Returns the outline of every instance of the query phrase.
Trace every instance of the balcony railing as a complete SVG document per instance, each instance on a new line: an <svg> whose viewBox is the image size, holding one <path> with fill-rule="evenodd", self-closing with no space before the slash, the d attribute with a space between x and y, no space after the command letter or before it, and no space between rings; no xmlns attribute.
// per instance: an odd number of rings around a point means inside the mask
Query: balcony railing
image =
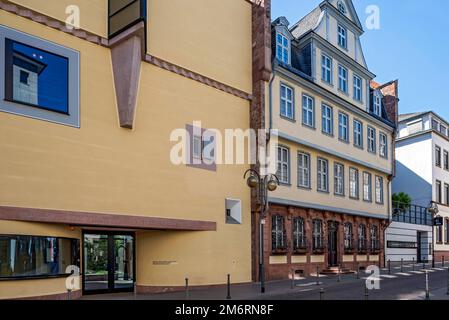
<svg viewBox="0 0 449 320"><path fill-rule="evenodd" d="M418 225L423 225L432 226L433 222L432 215L428 211L426 207L414 205L410 205L397 202L393 202L393 213L392 217L393 221Z"/></svg>
<svg viewBox="0 0 449 320"><path fill-rule="evenodd" d="M380 245L380 241L378 240L373 240L373 238L370 242L370 252L373 253L377 253L381 251Z"/></svg>
<svg viewBox="0 0 449 320"><path fill-rule="evenodd" d="M295 253L303 253L307 252L308 247L307 240L305 236L294 236L293 241L293 249Z"/></svg>
<svg viewBox="0 0 449 320"><path fill-rule="evenodd" d="M146 21L146 0L109 0L109 6L108 33L110 39L127 29L141 21Z"/></svg>
<svg viewBox="0 0 449 320"><path fill-rule="evenodd" d="M286 252L288 248L287 237L286 233L281 233L273 232L272 235L272 249L273 253L284 253Z"/></svg>
<svg viewBox="0 0 449 320"><path fill-rule="evenodd" d="M325 248L324 241L324 237L322 236L313 236L313 240L312 245L314 254L315 253L320 253L324 252Z"/></svg>
<svg viewBox="0 0 449 320"><path fill-rule="evenodd" d="M364 239L358 239L358 253L367 253L368 251L367 245L367 241Z"/></svg>
<svg viewBox="0 0 449 320"><path fill-rule="evenodd" d="M354 252L355 250L355 246L354 239L352 238L348 239L347 237L344 242L344 251L349 254Z"/></svg>

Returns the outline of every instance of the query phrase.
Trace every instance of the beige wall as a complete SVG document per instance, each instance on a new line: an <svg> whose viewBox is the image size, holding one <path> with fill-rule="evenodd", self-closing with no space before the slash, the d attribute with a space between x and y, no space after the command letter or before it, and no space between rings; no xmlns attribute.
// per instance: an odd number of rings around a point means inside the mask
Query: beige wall
<svg viewBox="0 0 449 320"><path fill-rule="evenodd" d="M388 130L383 128L371 121L369 121L342 107L330 102L326 97L320 96L286 79L276 76L272 84L273 122L273 128L296 138L307 141L333 151L340 154L346 155L368 164L376 168L383 168L387 171L392 171L392 150L391 139L392 129ZM286 120L280 117L280 87L281 83L289 86L294 89L295 94L294 98L295 122ZM314 130L302 125L302 95L305 94L315 99L315 119L316 129ZM321 110L322 102L333 108L334 137L331 137L322 133ZM338 114L339 110L345 113L349 116L349 144L338 140ZM364 136L364 150L354 147L353 124L355 118L363 123ZM369 125L376 129L377 139L377 154L372 154L367 151L367 126ZM388 137L388 160L379 156L379 132L386 133ZM268 122L269 110L267 105L266 113Z"/></svg>
<svg viewBox="0 0 449 320"><path fill-rule="evenodd" d="M383 174L352 163L317 151L282 139L280 139L278 144L289 147L290 151L290 168L291 186L282 185L274 192L270 193L270 197L330 207L353 210L374 215L378 215L382 218L388 218L388 191L387 176ZM311 190L298 188L297 185L297 154L299 151L311 154ZM329 160L329 193L317 192L317 158L320 157ZM334 195L334 174L333 169L335 161L345 166L345 196L343 197ZM350 166L359 170L359 200L349 199L349 170ZM368 172L372 174L372 194L373 202L367 202L363 200L363 193L362 176L363 172ZM374 183L376 175L383 177L384 187L384 204L375 204L375 187Z"/></svg>
<svg viewBox="0 0 449 320"><path fill-rule="evenodd" d="M0 205L37 208L212 221L217 223L217 232L151 232L139 234L137 240L138 283L144 285L183 285L185 275L191 275L194 284L209 284L226 283L226 273L231 273L234 281L246 282L251 280L251 268L250 193L242 177L248 165L219 165L216 172L175 165L170 162L170 152L175 143L170 142L171 131L197 120L201 121L204 128L221 130L237 128L246 129L249 125L249 101L234 96L146 63L142 65L135 124L134 130L119 128L110 54L110 50L0 10L0 20L3 25L40 37L80 52L80 98L81 128L79 129L0 112ZM170 25L174 21L153 19L168 26L159 30L165 37L155 36L148 48L156 50L157 56L250 92L251 75L250 6L243 1L234 1L228 6L217 0L217 11L210 16L216 21L205 34L209 47L212 32L216 37L215 51L206 50L202 37L198 37L193 27L180 24L175 38ZM226 198L242 200L242 225L225 225L225 202ZM207 9L200 6L184 6L184 2L176 1L177 10L170 11L174 18L184 15L195 19L202 28L206 25L200 13ZM170 5L157 1L151 1L150 9L159 10L161 17L169 18ZM153 261L169 258L178 261L175 271L169 268L153 267ZM189 39L181 39L179 47L174 45L182 29L189 33ZM16 225L7 225L5 232L16 233ZM42 234L50 233L52 226L42 226ZM40 10L51 12L52 8L45 3ZM204 54L216 60L206 64ZM193 40L201 41L201 45L191 45ZM157 41L171 42L166 47ZM37 290L35 296L43 293Z"/></svg>

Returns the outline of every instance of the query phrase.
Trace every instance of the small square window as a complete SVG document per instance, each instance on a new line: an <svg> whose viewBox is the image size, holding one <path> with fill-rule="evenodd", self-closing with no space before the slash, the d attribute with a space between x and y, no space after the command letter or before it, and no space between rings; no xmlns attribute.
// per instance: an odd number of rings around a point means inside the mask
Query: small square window
<svg viewBox="0 0 449 320"><path fill-rule="evenodd" d="M0 111L7 112L75 127L79 127L79 53L75 51L36 37L0 25L0 42L2 46L0 53L0 72L4 77L4 85L0 87Z"/></svg>
<svg viewBox="0 0 449 320"><path fill-rule="evenodd" d="M241 200L227 199L225 200L226 212L226 224L242 224L242 215L241 204Z"/></svg>

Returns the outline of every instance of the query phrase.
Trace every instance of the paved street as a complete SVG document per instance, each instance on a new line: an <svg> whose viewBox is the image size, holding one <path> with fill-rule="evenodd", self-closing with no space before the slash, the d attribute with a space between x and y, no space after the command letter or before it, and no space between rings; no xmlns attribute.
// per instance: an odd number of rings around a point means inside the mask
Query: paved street
<svg viewBox="0 0 449 320"><path fill-rule="evenodd" d="M379 279L380 283L380 290L369 290L366 298L365 284L368 275L361 272L359 280L356 274L342 275L339 282L337 276L326 276L320 275L319 279L315 276L295 280L295 284L292 290L292 280L280 281L267 283L267 291L263 296L259 291L260 287L257 283L232 286L231 291L232 300L320 300L320 291L325 290L321 297L326 300L425 300L425 274L427 270L429 277L430 300L449 300L448 289L448 279L449 275L447 267L443 268L440 264L436 264L436 268L430 268L429 263L424 270L422 264L417 265L404 265L401 273L401 266L392 266L390 275L387 269L382 269ZM83 300L118 300L125 299L148 300L187 300L186 292L176 292L174 293L138 295L130 294L118 294L91 296L83 297ZM227 295L226 288L221 287L201 290L191 290L188 294L188 299L195 300L225 300Z"/></svg>

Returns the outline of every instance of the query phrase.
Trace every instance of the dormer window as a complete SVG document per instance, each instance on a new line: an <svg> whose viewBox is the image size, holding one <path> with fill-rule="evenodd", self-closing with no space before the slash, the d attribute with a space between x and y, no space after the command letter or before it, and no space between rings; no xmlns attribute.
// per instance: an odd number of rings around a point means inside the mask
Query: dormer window
<svg viewBox="0 0 449 320"><path fill-rule="evenodd" d="M276 56L278 60L286 64L290 64L290 42L288 38L283 35L279 33L277 33L276 40Z"/></svg>
<svg viewBox="0 0 449 320"><path fill-rule="evenodd" d="M342 1L338 1L337 6L338 10L343 14L346 14L346 8Z"/></svg>
<svg viewBox="0 0 449 320"><path fill-rule="evenodd" d="M338 45L343 48L346 49L347 49L347 29L343 27L340 25L338 25Z"/></svg>
<svg viewBox="0 0 449 320"><path fill-rule="evenodd" d="M375 92L374 94L373 101L373 108L374 114L375 114L380 117L381 117L382 113L382 98L379 92Z"/></svg>

